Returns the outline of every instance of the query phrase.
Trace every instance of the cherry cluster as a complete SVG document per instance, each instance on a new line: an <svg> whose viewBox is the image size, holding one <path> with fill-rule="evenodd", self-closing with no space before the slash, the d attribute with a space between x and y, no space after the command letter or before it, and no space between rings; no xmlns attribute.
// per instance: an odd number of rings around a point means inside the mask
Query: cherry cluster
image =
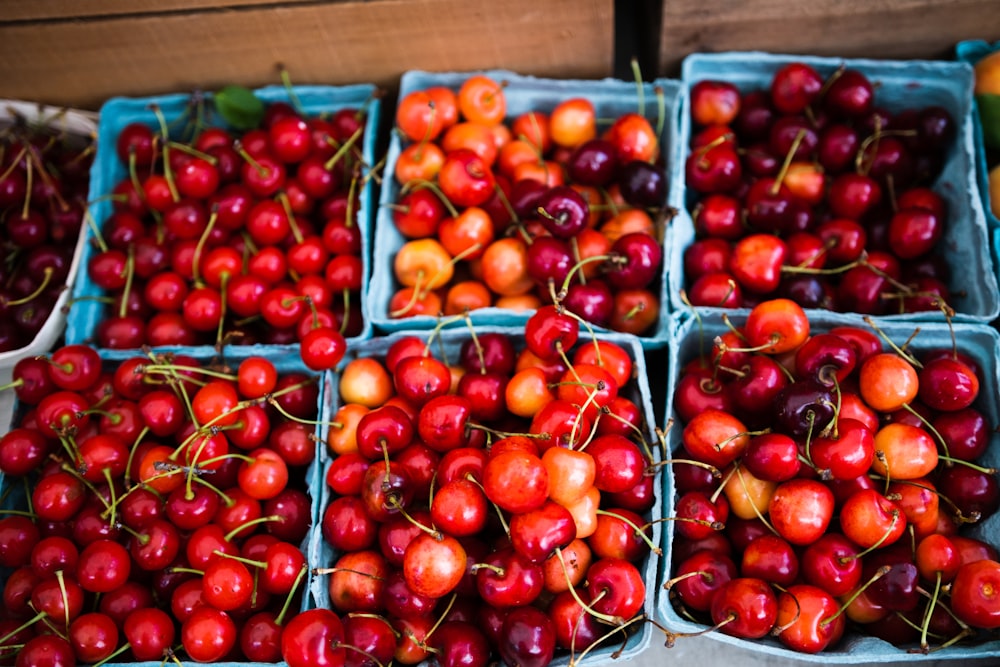
<svg viewBox="0 0 1000 667"><path fill-rule="evenodd" d="M526 311L554 302L557 294L564 307L593 324L619 331L649 336L659 322L662 261L662 224L666 208L666 180L658 133L641 113L622 113L599 133L596 107L587 97L573 97L557 103L550 111L530 110L508 119L504 83L482 74L467 77L457 91L440 84L406 94L397 106L396 127L408 142L394 163L394 176L400 188L392 219L405 240L395 254L393 267L397 288L388 305L390 318L462 313L488 307Z"/></svg>
<svg viewBox="0 0 1000 667"><path fill-rule="evenodd" d="M114 210L102 224L101 248L90 259L86 275L114 301L109 315L100 321L94 336L100 347L113 349L231 343L302 344L304 360L316 369L332 367L344 352L343 337L360 334L363 326L360 298L363 277L362 240L357 218L364 163L361 150L365 110L345 107L326 117L306 117L287 102L272 102L264 109L259 127L238 133L217 127L196 126L189 141L172 140L165 132L137 121L127 124L116 138L117 155L129 172L113 189ZM192 122L202 114L191 111Z"/></svg>
<svg viewBox="0 0 1000 667"><path fill-rule="evenodd" d="M328 445L336 455L325 476L332 497L322 513L322 532L330 552L325 586L330 604L313 612L327 639L312 655L285 656L291 667L320 664L413 664L430 659L443 666L492 664L547 665L556 655L581 657L603 644L620 645L642 628L647 591L644 572L655 539L650 517L656 498L656 472L642 408L628 397L636 394L629 349L605 337L577 341L579 320L550 305L533 314L522 337L505 330L455 331L437 354L436 334L395 336L379 356L357 358L346 365L340 380L341 403L330 427Z"/></svg>
<svg viewBox="0 0 1000 667"><path fill-rule="evenodd" d="M76 136L61 128L58 116L32 121L14 113L12 124L0 123L0 275L0 352L12 351L30 344L53 312L60 294L65 290L76 246L80 235L93 155L93 138Z"/></svg>
<svg viewBox="0 0 1000 667"><path fill-rule="evenodd" d="M764 301L750 310L741 326L720 327L708 354L686 361L671 402L683 429L680 443L694 464L675 463L676 499L671 579L665 584L675 608L727 634L752 640L770 635L792 649L813 654L834 647L849 627L922 652L975 637L976 630L1000 628L1000 608L996 604L1000 572L996 547L959 531L988 518L1000 507L1000 493L995 470L976 463L986 452L992 428L982 409L983 370L975 357L957 349L919 343L919 331L901 345L865 326L844 323L813 332L804 311L795 302L781 298Z"/></svg>
<svg viewBox="0 0 1000 667"><path fill-rule="evenodd" d="M706 79L695 83L690 89L691 117L694 128L685 169L696 239L683 253L687 298L697 306L751 307L762 299L783 297L807 307L878 315L943 309L949 300L950 270L939 249L949 215L944 197L932 189L956 134L955 121L941 105L905 109L892 114L880 106L875 84L859 71L842 67L824 78L808 63L792 62L776 70L767 90L740 91L732 82Z"/></svg>
<svg viewBox="0 0 1000 667"><path fill-rule="evenodd" d="M302 372L278 373L273 363L261 357L246 357L235 372L184 356L130 358L109 368L91 347L67 344L44 357L24 359L14 368L14 387L23 412L13 428L0 438L0 466L9 503L0 520L0 565L10 569L3 588L0 652L4 663L18 666L91 664L107 661L171 661L180 656L198 662L223 660L278 661L288 621L299 611L309 569L300 546L312 526L312 505L305 475L316 455L314 434L319 392L315 376Z"/></svg>

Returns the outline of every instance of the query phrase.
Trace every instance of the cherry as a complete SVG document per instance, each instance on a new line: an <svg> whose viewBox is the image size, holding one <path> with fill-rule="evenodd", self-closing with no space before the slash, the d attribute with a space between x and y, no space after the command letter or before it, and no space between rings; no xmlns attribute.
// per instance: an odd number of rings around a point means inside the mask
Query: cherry
<svg viewBox="0 0 1000 667"><path fill-rule="evenodd" d="M543 611L531 606L522 606L510 610L504 618L500 632L499 651L501 658L508 664L516 664L528 667L543 667L551 662L555 651L555 628L551 619Z"/></svg>
<svg viewBox="0 0 1000 667"><path fill-rule="evenodd" d="M777 598L769 585L761 579L737 577L724 584L714 595L711 604L711 615L714 623L722 625L718 628L726 634L738 637L753 639L762 637L768 633L774 625L778 614Z"/></svg>
<svg viewBox="0 0 1000 667"><path fill-rule="evenodd" d="M778 599L778 613L775 626L782 629L777 637L783 644L803 653L817 653L836 643L843 635L846 625L844 615L839 613L839 605L836 599L827 592L814 586L800 584L790 587L781 593Z"/></svg>
<svg viewBox="0 0 1000 667"><path fill-rule="evenodd" d="M327 609L313 609L298 614L288 621L281 635L281 655L290 667L307 667L326 664L342 664L346 658L346 649L342 646L344 638L343 623L335 613Z"/></svg>

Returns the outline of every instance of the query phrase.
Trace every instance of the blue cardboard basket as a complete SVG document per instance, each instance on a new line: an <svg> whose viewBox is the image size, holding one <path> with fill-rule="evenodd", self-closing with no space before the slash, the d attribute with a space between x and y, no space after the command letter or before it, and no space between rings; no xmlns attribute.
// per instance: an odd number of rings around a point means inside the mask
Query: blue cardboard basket
<svg viewBox="0 0 1000 667"><path fill-rule="evenodd" d="M977 173L979 187L988 224L992 227L1000 227L1000 220L993 213L991 208L988 181L988 167L983 137L982 120L978 111L978 106L973 99L974 109L973 115ZM1000 42L989 43L983 40L967 40L958 43L956 47L956 56L959 61L973 65L986 55L1000 49Z"/></svg>
<svg viewBox="0 0 1000 667"><path fill-rule="evenodd" d="M959 660L979 659L1000 659L1000 640L995 633L982 632L988 641L977 644L960 644L926 654L908 652L885 641L853 631L849 625L840 642L818 654L805 654L787 648L775 639L747 640L712 631L706 637L761 655L819 664L873 664L933 660L937 664L958 664ZM695 318L681 319L668 348L671 371L667 383L666 416L676 421L667 437L669 450L676 453L680 449L683 426L674 409L673 400L679 378L676 369L709 350L714 337L729 330L720 312L704 314L700 322ZM1000 411L996 398L1000 380L1000 334L990 326L979 323L961 323L953 325L958 352L970 355L981 368L980 394L974 406L984 414L989 424L999 423ZM940 349L952 349L953 339L947 324L924 322L879 322L878 327L894 342L917 354ZM670 578L672 550L676 536L673 522L667 522L664 531L661 583L657 590L657 618L673 632L700 632L708 627L681 616L673 606L661 584ZM827 331L836 326L849 325L871 330L864 320L856 315L829 313L810 318L812 333ZM962 533L1000 545L1000 512ZM989 448L980 463L991 468L1000 464L1000 434L991 429ZM665 505L664 516L674 516L676 499L672 487L664 490ZM739 326L745 322L745 316L730 313L732 323ZM672 482L670 471L662 480L666 484Z"/></svg>
<svg viewBox="0 0 1000 667"><path fill-rule="evenodd" d="M183 117L191 101L189 93L138 98L112 98L101 107L98 128L97 152L91 174L89 211L95 224L100 226L112 211L112 203L106 197L118 183L128 175L127 167L118 159L115 149L117 138L125 126L133 122L140 122L158 130L159 125L151 105L157 105L169 123ZM374 84L357 84L348 86L296 86L291 89L306 114L312 116L331 113L343 108L365 106L367 113L362 150L367 171L376 163L375 152L381 103ZM68 316L65 336L68 343L93 343L96 327L107 311L107 306L93 299L104 294L87 275L87 265L95 250L94 231L85 225L85 242ZM373 330L365 308L366 294L370 280L370 256L373 208L373 179L367 178L361 190L357 222L361 233L362 281L361 304L364 326L360 334L347 340L353 343L371 337ZM268 86L254 91L255 96L267 103L291 101L289 91L281 86ZM227 127L219 115L213 114L210 121L213 126ZM209 102L213 95L204 93Z"/></svg>
<svg viewBox="0 0 1000 667"><path fill-rule="evenodd" d="M319 374L307 369L295 351L273 349L266 356L275 366L280 376L289 373L304 373L317 378L319 391L316 409L316 421L321 421L325 405L330 395L332 374L328 372ZM307 492L311 499L311 526L316 527L319 518L321 496L315 491L322 488L323 465L319 454L325 450L324 440L328 429L327 423L318 423L314 429L316 457L303 474ZM28 477L14 477L0 473L0 510L28 510ZM200 364L222 363L235 370L244 359L255 355L250 346L232 348L223 356L191 348L178 348L177 352L192 355ZM310 554L309 545L313 532L311 527L300 547L309 564L309 570L300 586L303 592L299 612L312 608L312 598L309 594L312 584L314 563L308 560ZM128 357L121 354L109 355L107 350L99 350L106 369L113 369L124 359L136 356L147 356L134 350ZM120 665L124 667L158 667L163 661L124 662L118 657L107 665ZM225 667L263 667L274 663L220 661L215 664ZM17 425L21 416L21 410L15 399L12 420L4 425L9 428ZM11 572L3 567L0 571L0 584L4 583ZM124 643L124 637L120 637L119 642Z"/></svg>
<svg viewBox="0 0 1000 667"><path fill-rule="evenodd" d="M628 351L633 361L634 386L625 394L641 408L645 422L644 435L655 449L654 427L656 423L652 404L646 364L641 345L635 336L617 333L597 333L597 338L618 344ZM633 625L634 630L624 646L618 641L591 651L582 662L578 660L571 662L569 654L558 655L551 665L555 667L602 665L631 660L647 649L658 632L649 622ZM402 330L361 343L348 351L348 358L383 358L393 343L402 338L415 335L426 339L431 332L422 330ZM308 553L311 566L331 567L340 554L322 537L321 526L317 520L310 540ZM462 344L471 337L468 329L443 329L432 345L435 356L443 353L449 359L455 359ZM650 618L654 612L654 594L661 557L649 553L640 567L647 590L643 611ZM672 492L671 482L667 479L657 491L658 500L647 517L652 524L652 540L655 545L661 537L660 519L663 515L664 499ZM312 578L311 585L312 606L320 608L332 608L329 589L329 575L321 574ZM320 501L319 520L334 496L324 479L331 460L328 449L319 458L323 471L320 481ZM511 337L517 349L523 348L523 329L509 327L475 326L475 334L501 333ZM328 423L342 402L335 385L339 380L334 378L325 402L327 411L321 419ZM583 334L577 346L586 344ZM425 667L436 663L424 662Z"/></svg>
<svg viewBox="0 0 1000 667"><path fill-rule="evenodd" d="M956 136L941 174L933 187L945 200L949 214L941 250L951 270L951 299L956 321L990 322L1000 313L1000 297L989 254L985 215L977 183L972 114L972 69L965 63L929 61L885 61L747 52L730 52L717 54L692 54L682 62L682 78L687 90L697 81L711 79L732 82L742 91L767 89L775 72L785 64L799 61L810 65L825 77L842 65L860 71L871 79L876 91L876 104L891 110L940 104L950 112L956 123ZM681 189L684 213L677 218L672 228L668 274L672 307L675 312L688 310L680 297L685 284L682 255L695 239L694 224L686 209L693 203L694 193L686 191L684 168L673 171L673 189ZM944 321L939 311L878 316L879 320L915 321L932 319ZM682 120L683 160L687 159L692 132L690 117ZM700 308L705 313L720 309Z"/></svg>
<svg viewBox="0 0 1000 667"><path fill-rule="evenodd" d="M638 109L639 95L636 84L615 79L593 80L558 80L525 76L502 70L492 70L483 72L432 73L420 71L409 71L402 75L399 96L434 86L445 86L456 91L469 76L480 73L506 83L504 91L509 119L532 110L550 112L559 102L574 97L587 97L594 105L599 119L609 120L625 112L634 112ZM390 299L398 287L393 274L393 257L406 240L396 228L390 206L398 200L400 188L392 174L405 143L398 132L393 132L389 145L378 211L376 217L372 284L368 293L369 313L375 326L381 333L409 329L431 329L439 323L431 316L415 316L403 319L390 317ZM660 139L668 172L678 163L679 123L683 115L680 83L666 78L642 85L646 117L655 122L657 111L655 89L662 89L665 105L665 123ZM665 249L663 270L658 288L661 306L659 321L654 330L640 338L644 349L663 348L667 343L666 324L668 307L666 274L667 254ZM523 326L529 314L493 307L471 311L472 323L493 326ZM671 184L667 204L676 208L681 198ZM669 248L669 230L673 223L666 221L663 239Z"/></svg>

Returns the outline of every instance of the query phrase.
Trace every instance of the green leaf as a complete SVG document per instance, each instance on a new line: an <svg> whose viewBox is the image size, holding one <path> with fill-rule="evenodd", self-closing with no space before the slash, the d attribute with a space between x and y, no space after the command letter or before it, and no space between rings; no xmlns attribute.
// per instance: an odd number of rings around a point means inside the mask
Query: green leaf
<svg viewBox="0 0 1000 667"><path fill-rule="evenodd" d="M214 98L216 109L226 122L238 130L247 130L257 127L264 115L264 103L256 97L250 89L236 85L228 85L218 92Z"/></svg>
<svg viewBox="0 0 1000 667"><path fill-rule="evenodd" d="M983 132L985 147L995 150L1000 150L1000 95L994 94L981 94L976 97Z"/></svg>

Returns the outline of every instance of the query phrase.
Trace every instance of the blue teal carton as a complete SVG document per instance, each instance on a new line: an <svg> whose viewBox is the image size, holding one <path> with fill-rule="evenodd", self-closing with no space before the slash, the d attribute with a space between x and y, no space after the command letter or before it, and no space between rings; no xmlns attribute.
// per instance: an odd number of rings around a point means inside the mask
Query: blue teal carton
<svg viewBox="0 0 1000 667"><path fill-rule="evenodd" d="M996 400L1000 379L1000 334L989 325L978 323L960 323L949 329L947 324L932 322L871 321L877 329L857 315L822 313L811 319L810 333L825 332L840 326L857 327L884 337L920 358L927 352L955 349L973 360L980 369L980 393L973 406L984 415L987 424L996 424L1000 418L1000 406ZM1000 656L1000 641L994 632L980 631L974 640L940 648L940 639L929 654L911 650L916 646L897 647L881 639L860 633L857 626L849 623L841 641L821 652L811 655L790 649L771 636L758 640L741 639L716 631L706 633L706 637L739 648L747 653L793 661L833 665L899 663L934 660L933 665L953 664L972 659L997 660ZM741 327L746 319L745 314L725 314L714 312L695 318L678 318L678 324L668 348L671 371L667 381L666 417L674 422L668 436L668 449L675 458L686 458L682 446L683 424L674 405L679 377L677 370L710 350L714 338L731 330L730 325ZM657 603L657 620L674 633L702 632L709 628L675 606L663 584L671 578L675 548L684 538L678 534L673 521L666 521L663 533L664 543ZM979 523L963 528L960 533L986 541L995 546L1000 545L1000 514L994 514ZM990 429L988 451L977 463L994 469L1000 462L1000 434ZM664 491L664 517L676 515L676 492L671 488ZM668 468L663 484L673 484L673 473ZM890 345L883 340L883 350L890 351ZM739 553L734 559L739 568ZM679 636L676 641L683 642L686 638Z"/></svg>
<svg viewBox="0 0 1000 667"><path fill-rule="evenodd" d="M605 665L632 660L644 652L662 634L651 623L639 621L630 625L627 640L616 634L608 642L582 656L579 649L572 658L567 651L557 652L554 667ZM432 340L430 348L436 357L449 359L454 364L462 345L472 338L468 329L443 329L431 339L431 332L423 330L402 330L363 342L349 351L345 363L354 358L383 359L393 344L407 337L418 337L423 340ZM625 349L633 359L633 379L626 395L641 409L643 417L643 437L654 449L654 461L656 456L655 418L649 384L650 370L646 365L641 345L635 336L615 333L597 333L596 338L615 343ZM322 568L333 567L342 554L335 549L323 538L321 524L324 512L336 496L325 482L320 492L322 509L310 540L308 555L311 565ZM654 612L654 594L660 557L650 552L639 565L646 587L646 598L642 612L649 618ZM320 608L332 608L329 574L322 573L312 579L311 586L312 606ZM671 487L667 483L656 488L657 500L645 518L651 523L651 537L655 545L662 529L658 519L662 516L663 496ZM510 337L519 351L523 346L523 329L510 327L475 326L475 334L499 333ZM335 416L343 401L337 389L339 378L334 377L326 402L328 411L324 421L335 421ZM321 456L324 480L335 455L328 451ZM585 332L581 332L581 338L577 345L586 345ZM447 600L440 600L438 610L442 609ZM429 660L420 664L427 666L436 664Z"/></svg>
<svg viewBox="0 0 1000 667"><path fill-rule="evenodd" d="M327 425L319 423L330 391L331 373L316 373L305 367L297 353L289 350L274 350L269 357L280 377L294 373L313 379L317 384L316 423L309 428L314 445L315 457L305 469L289 469L292 473L300 477L292 482L307 493L310 501L310 515L311 527L317 523L319 514L322 465L318 457L325 447L322 440L326 437ZM36 475L14 476L0 473L0 513L31 511L30 495ZM224 356L189 349L187 359L197 365L198 369L222 372L235 371L243 360L253 355L244 350L237 349ZM312 597L308 594L313 577L311 564L299 586L301 600L298 607L292 607L285 618L290 618L296 609L303 612L311 607ZM162 660L130 662L118 655L106 664L133 667L155 667L162 664ZM99 351L105 372L113 372L125 358L120 355L108 356L105 351ZM136 352L131 356L141 356L153 363L171 363L175 355L168 353L147 354ZM29 408L14 401L12 420L8 424L9 428L16 427ZM216 663L225 667L250 667L274 663L220 661ZM299 545L308 562L309 544L312 527ZM0 567L0 584L5 583L13 570L8 567ZM167 440L147 434L145 439L165 444ZM180 624L175 625L178 645L180 640ZM178 651L178 658L188 659L184 651ZM173 616L167 600L165 611ZM119 639L119 645L124 644L126 640L122 634ZM187 535L182 533L182 550Z"/></svg>
<svg viewBox="0 0 1000 667"><path fill-rule="evenodd" d="M375 153L381 105L380 95L373 84L356 84L347 86L269 86L255 90L254 95L264 103L295 102L307 116L328 115L345 108L357 108L366 110L362 151L365 172L358 185L360 205L356 217L361 237L362 278L361 309L365 324L358 335L347 338L350 343L370 338L373 331L365 306L371 271L370 260L373 223ZM97 151L91 174L89 215L91 222L99 228L112 212L113 203L109 196L116 185L129 176L127 168L116 155L116 142L123 129L130 123L139 122L157 130L160 126L155 109L162 113L170 132L180 134L191 128L185 124L194 120L187 114L195 98L191 94L172 94L139 98L113 98L102 105L98 123ZM85 240L66 324L66 342L95 344L95 330L111 307L100 301L105 292L87 275L87 265L98 249L94 230L85 224ZM213 127L229 127L218 113L212 113L206 122ZM198 93L210 103L213 98L212 93Z"/></svg>
<svg viewBox="0 0 1000 667"><path fill-rule="evenodd" d="M946 108L956 123L956 135L945 159L942 171L932 188L944 198L948 213L947 226L938 248L950 270L949 288L956 321L990 322L1000 311L1000 298L989 252L986 218L976 176L976 156L973 135L972 92L972 69L965 63L914 60L908 61L854 59L750 52L728 52L715 54L691 54L682 64L682 78L688 95L692 85L701 80L712 79L731 82L743 92L768 89L774 73L782 66L796 61L813 66L824 78L841 67L856 69L870 78L875 90L875 104L892 112L934 105ZM695 230L690 211L694 203L694 193L686 188L684 170L683 166L672 173L676 180L672 189L682 191L682 211L672 226L668 275L672 312L687 312L682 292L686 286L683 264L684 251L695 241ZM879 315L878 320L944 320L940 312ZM683 162L691 152L689 146L693 132L690 117L682 119Z"/></svg>
<svg viewBox="0 0 1000 667"><path fill-rule="evenodd" d="M532 110L549 112L562 100L583 96L593 102L600 123L610 124L615 117L627 112L636 112L643 100L645 115L655 126L660 112L657 91L662 95L663 126L660 137L667 173L673 170L677 160L679 122L683 114L679 82L667 79L658 79L639 88L635 83L612 79L594 80L566 80L539 78L498 70L481 72L459 72L437 73L418 71L407 71L401 79L399 96L434 86L443 86L457 91L463 82L472 75L481 73L503 82L508 119ZM391 317L390 300L399 287L393 272L394 256L407 240L394 225L392 206L400 198L400 187L393 174L400 155L406 144L399 132L393 132L390 141L375 228L372 286L369 291L369 313L377 330L387 332L408 329L432 329L439 321L432 316ZM666 261L668 256L665 250L662 276L654 288L660 299L659 317L653 330L640 338L644 348L662 348L666 345L667 299ZM503 326L522 326L530 314L496 307L489 307L471 311L470 316L476 325ZM670 190L667 196L667 205L677 207L678 194ZM669 230L672 224L668 217L664 224L664 243L669 244Z"/></svg>

